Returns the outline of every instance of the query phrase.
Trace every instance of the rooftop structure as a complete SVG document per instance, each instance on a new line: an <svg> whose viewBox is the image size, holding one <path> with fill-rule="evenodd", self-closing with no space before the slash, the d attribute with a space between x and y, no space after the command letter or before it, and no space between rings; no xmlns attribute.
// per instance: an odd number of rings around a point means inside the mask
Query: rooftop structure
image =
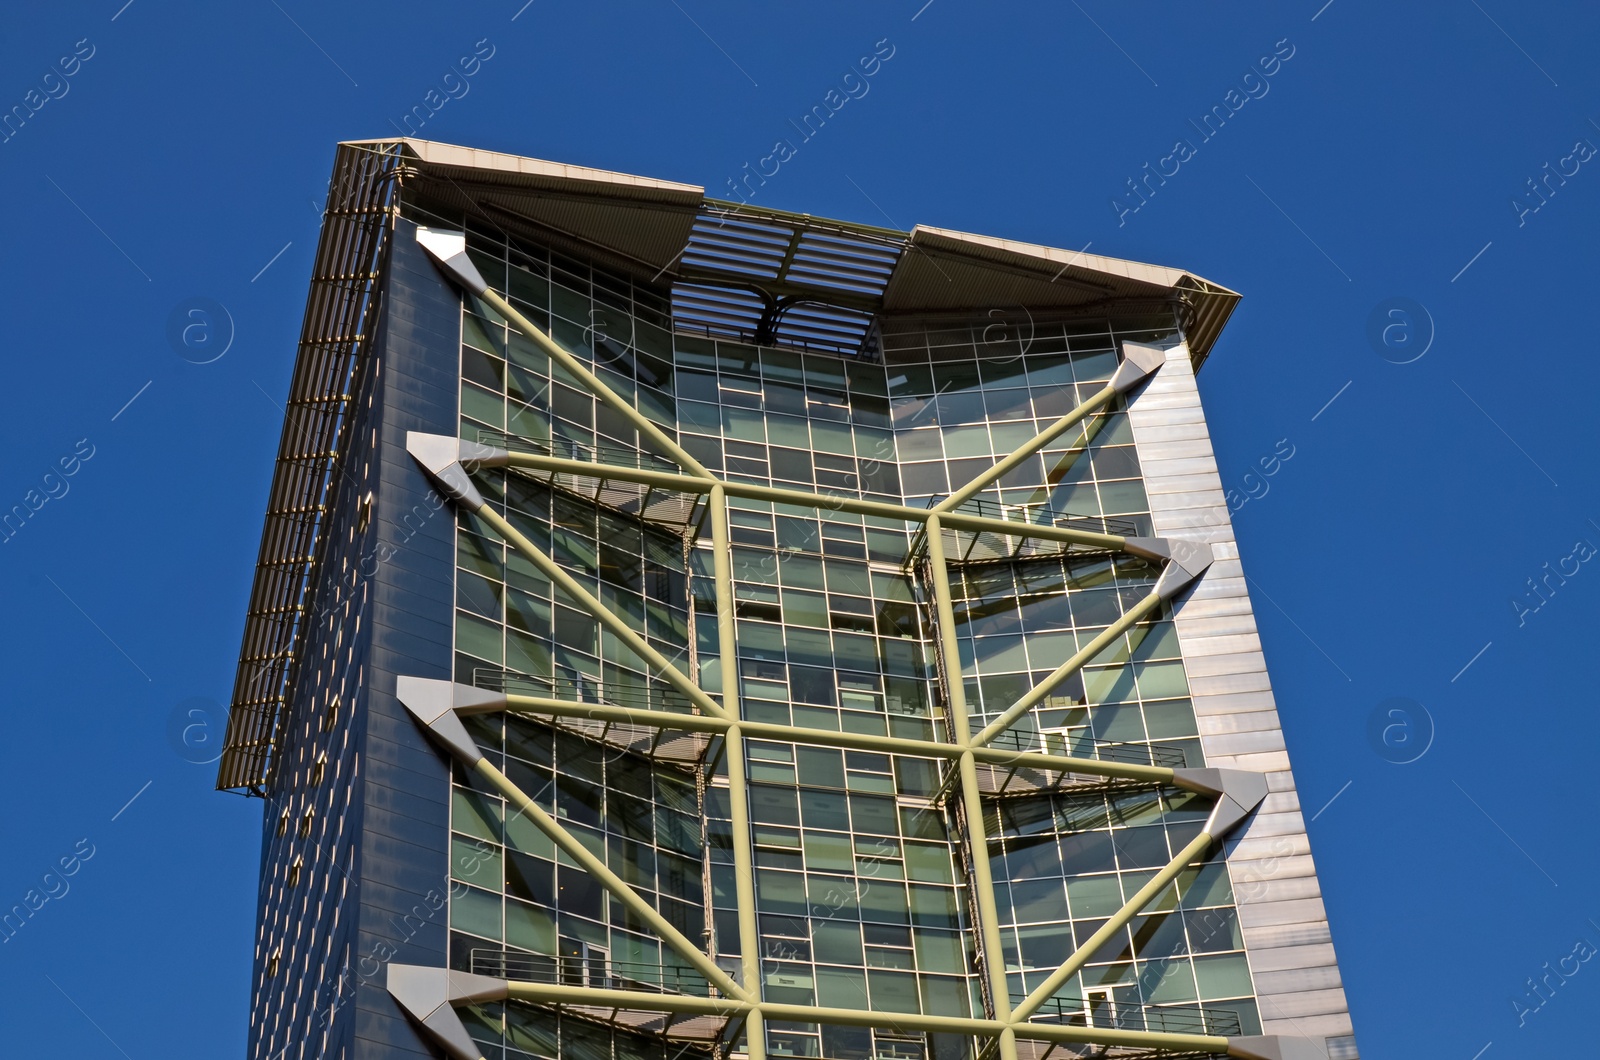
<svg viewBox="0 0 1600 1060"><path fill-rule="evenodd" d="M1356 1057L1357 1053L1194 379L1239 296L1180 270L920 226L907 233L719 202L695 187L418 140L340 144L271 496L218 785L268 800L251 1056L797 1056L915 1060L1113 1056Z"/></svg>

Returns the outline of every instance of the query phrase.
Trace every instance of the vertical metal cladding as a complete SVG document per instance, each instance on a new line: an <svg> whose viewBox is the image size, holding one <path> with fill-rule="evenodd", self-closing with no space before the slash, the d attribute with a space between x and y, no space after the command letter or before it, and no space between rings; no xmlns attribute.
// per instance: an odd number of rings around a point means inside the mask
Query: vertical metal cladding
<svg viewBox="0 0 1600 1060"><path fill-rule="evenodd" d="M371 654L364 719L359 867L359 940L353 962L359 983L356 1005L362 1055L432 1055L387 994L384 975L390 963L442 966L446 960L448 868L448 762L442 761L393 695L398 675L447 678L451 671L455 515L405 451L408 431L454 431L458 399L459 297L416 244L411 221L398 221L387 272L376 382L382 406L376 453L378 482L373 519L378 528L378 550L372 573Z"/></svg>
<svg viewBox="0 0 1600 1060"><path fill-rule="evenodd" d="M324 537L326 548L305 623L306 634L278 769L266 801L262 900L249 1049L252 1060L368 1054L433 1056L385 991L385 969L393 962L443 966L446 957L448 872L448 769L392 695L398 675L449 677L453 632L448 618L453 601L454 516L404 450L409 430L454 430L458 397L459 298L409 237L410 222L399 220L381 285L381 315L346 430Z"/></svg>
<svg viewBox="0 0 1600 1060"><path fill-rule="evenodd" d="M1213 567L1174 616L1207 764L1266 772L1271 793L1243 835L1231 842L1228 861L1264 1032L1325 1038L1332 1060L1353 1060L1358 1054L1307 835L1257 631L1248 590L1187 347L1170 349L1165 367L1129 410L1156 533L1209 541L1218 556Z"/></svg>

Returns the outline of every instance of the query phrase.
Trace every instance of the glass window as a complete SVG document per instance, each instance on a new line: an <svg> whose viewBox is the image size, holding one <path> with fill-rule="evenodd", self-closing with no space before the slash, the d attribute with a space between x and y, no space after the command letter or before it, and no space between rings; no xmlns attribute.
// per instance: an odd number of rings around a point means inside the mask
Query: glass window
<svg viewBox="0 0 1600 1060"><path fill-rule="evenodd" d="M920 1011L916 976L910 973L876 969L869 969L867 975L872 1006L875 1010L882 1011L915 1013Z"/></svg>
<svg viewBox="0 0 1600 1060"><path fill-rule="evenodd" d="M499 895L471 887L464 887L453 893L450 902L450 925L455 930L494 939L501 938L501 899Z"/></svg>
<svg viewBox="0 0 1600 1060"><path fill-rule="evenodd" d="M868 1008L866 975L864 970L827 967L817 967L815 979L818 1005L846 1009L863 1009ZM830 1053L829 1055L845 1056L847 1053ZM825 1034L835 1028L824 1028ZM865 1031L865 1027L849 1029Z"/></svg>
<svg viewBox="0 0 1600 1060"><path fill-rule="evenodd" d="M1241 997L1252 995L1253 989L1247 960L1243 954L1218 956L1199 956L1194 959L1194 968L1201 999Z"/></svg>
<svg viewBox="0 0 1600 1060"><path fill-rule="evenodd" d="M1014 914L1014 923L1024 923L1042 921L1058 921L1065 919L1067 904L1062 891L1062 880L1058 877L1041 879L1012 881L1009 887Z"/></svg>
<svg viewBox="0 0 1600 1060"><path fill-rule="evenodd" d="M1124 903L1117 876L1094 876L1081 878L1067 879L1066 885L1071 911L1074 918L1089 917L1106 917L1118 911Z"/></svg>

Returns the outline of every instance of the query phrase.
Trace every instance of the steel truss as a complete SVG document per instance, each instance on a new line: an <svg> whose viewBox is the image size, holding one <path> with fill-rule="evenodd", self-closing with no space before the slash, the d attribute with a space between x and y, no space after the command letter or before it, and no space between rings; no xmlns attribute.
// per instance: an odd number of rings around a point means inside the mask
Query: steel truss
<svg viewBox="0 0 1600 1060"><path fill-rule="evenodd" d="M992 742L1119 636L1169 603L1206 571L1213 555L1203 542L1123 536L985 517L958 510L958 506L1119 395L1127 395L1164 363L1162 351L1125 342L1123 361L1107 385L1007 457L930 509L721 480L486 284L467 256L463 234L418 228L417 239L447 275L510 322L640 433L642 441L680 466L679 472L517 451L437 435L408 434L408 450L446 496L496 531L688 701L693 713L523 695L422 678L400 678L396 695L436 742L528 818L600 885L705 977L707 996L497 978L442 968L389 965L389 992L452 1058L482 1060L453 1006L509 999L544 1005L710 1016L743 1022L750 1060L766 1060L765 1024L768 1020L957 1034L990 1040L1000 1060L1019 1060L1018 1042L1094 1046L1117 1054L1220 1055L1261 1060L1299 1060L1326 1056L1319 1045L1303 1039L1143 1031L1042 1021L1040 1011L1086 962L1191 865L1242 823L1267 795L1264 775L1238 770L1176 768L995 748ZM743 741L749 738L926 757L946 762L960 806L989 1012L984 1018L876 1011L764 1002ZM740 709L728 501L731 496L898 519L923 527L949 722L945 741L830 731L744 720ZM464 715L501 711L653 727L721 737L727 759L741 953L737 975L728 973L487 758L461 722ZM1027 997L1013 1005L1007 982L978 776L979 765L1157 784L1210 796L1216 803L1201 832ZM636 484L703 497L711 531L722 693L714 699L488 504L470 474L482 468L512 468ZM1130 553L1166 564L1152 592L982 730L973 734L961 679L952 669L958 653L944 528L1038 538L1073 546Z"/></svg>

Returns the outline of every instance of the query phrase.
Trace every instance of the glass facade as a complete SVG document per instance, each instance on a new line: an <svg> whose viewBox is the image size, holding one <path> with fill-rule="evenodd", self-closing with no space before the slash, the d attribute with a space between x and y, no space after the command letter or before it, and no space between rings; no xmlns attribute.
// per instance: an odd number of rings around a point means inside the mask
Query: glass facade
<svg viewBox="0 0 1600 1060"><path fill-rule="evenodd" d="M892 1013L982 1017L996 1008L981 962L970 859L989 860L1010 1005L1021 1001L1200 832L1212 800L1127 783L1003 789L984 801L983 846L972 850L945 759L753 737L742 746L750 835L734 835L725 744L714 736L643 745L606 727L526 713L473 716L468 729L490 760L681 932L736 974L741 954L734 845L751 846L764 1002L889 1013L878 1027L767 1019L768 1056L946 1058L977 1056L985 1041L897 1028ZM724 672L737 672L742 719L821 732L948 741L949 682L961 683L975 733L1152 591L1160 565L1124 553L1033 546L996 559L973 535L949 534L956 659L942 659L921 526L891 517L732 496L729 510L736 667L722 667L710 528L695 505L656 518L598 489L512 469L479 469L473 476L490 506L706 692L722 698ZM723 481L928 508L1107 385L1124 340L1168 347L1181 339L1171 317L1033 324L1025 337L985 325L886 328L881 364L673 332L669 292L467 223L469 255L490 286ZM711 995L704 978L499 795L458 765L451 804L450 966L533 981ZM687 699L478 517L463 510L456 525L455 681L524 695L685 712ZM1093 956L1036 1018L1072 1025L1253 1034L1261 1029L1226 869L1216 859L1191 867ZM1164 610L1111 642L995 742L1019 751L1204 767L1178 636ZM480 300L466 297L461 320L460 437L469 441L604 464L674 469L629 423ZM1153 532L1138 456L1120 397L983 490L963 511L1136 537ZM487 1057L650 1056L747 1047L736 1021L679 1034L507 1001L471 1008L469 1026ZM462 219L416 213L420 222L461 229Z"/></svg>
<svg viewBox="0 0 1600 1060"><path fill-rule="evenodd" d="M255 1060L439 1055L461 1060L794 1057L840 1060L1044 1060L1046 1056L1303 1055L1250 1036L1310 1039L1308 1055L1359 1058L1195 378L1239 296L1192 273L937 229L900 232L716 202L697 188L417 140L350 142L339 146L268 508L218 785L267 800L248 1054Z"/></svg>

